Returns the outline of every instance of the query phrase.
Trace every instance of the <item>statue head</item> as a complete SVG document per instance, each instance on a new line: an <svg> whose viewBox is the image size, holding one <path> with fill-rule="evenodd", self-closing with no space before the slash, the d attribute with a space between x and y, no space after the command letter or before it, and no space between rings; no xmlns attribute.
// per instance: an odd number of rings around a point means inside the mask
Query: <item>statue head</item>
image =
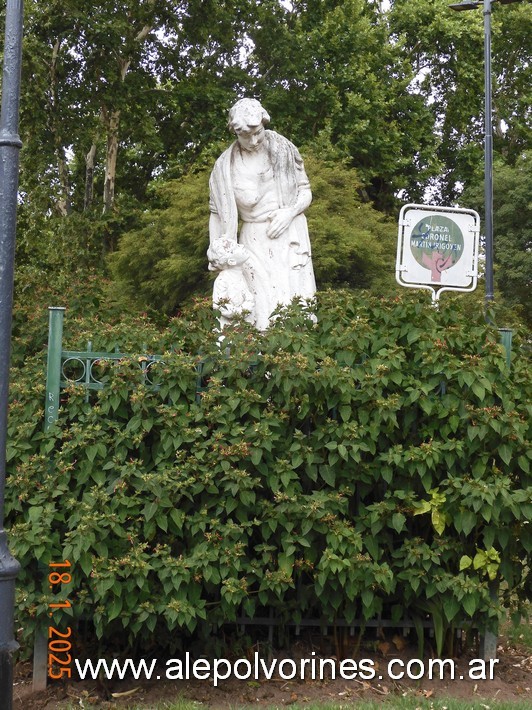
<svg viewBox="0 0 532 710"><path fill-rule="evenodd" d="M244 98L236 102L229 111L228 128L237 134L244 131L248 131L261 125L266 125L270 120L270 116L257 99Z"/></svg>
<svg viewBox="0 0 532 710"><path fill-rule="evenodd" d="M250 255L246 248L236 241L222 237L214 240L207 251L207 257L209 261L209 269L218 271L236 266L240 266L248 260Z"/></svg>

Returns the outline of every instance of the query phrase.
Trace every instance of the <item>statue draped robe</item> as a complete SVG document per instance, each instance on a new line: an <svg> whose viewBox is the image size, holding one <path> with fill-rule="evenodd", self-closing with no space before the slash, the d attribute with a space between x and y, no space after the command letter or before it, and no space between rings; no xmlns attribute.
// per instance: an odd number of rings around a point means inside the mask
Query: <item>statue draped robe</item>
<svg viewBox="0 0 532 710"><path fill-rule="evenodd" d="M296 215L286 231L275 240L267 236L268 216L272 210L295 206L301 191L310 191L309 183L300 154L295 146L284 137L272 131L265 131L269 166L265 173L249 174L238 164L241 148L237 141L218 158L213 169L210 180L210 210L220 221L220 237L237 240L247 248L251 256L244 266L244 272L255 301L255 324L260 329L268 328L270 315L280 305L286 305L296 297L306 300L312 297L316 290L306 218L303 213ZM238 232L239 218L241 222L240 236Z"/></svg>

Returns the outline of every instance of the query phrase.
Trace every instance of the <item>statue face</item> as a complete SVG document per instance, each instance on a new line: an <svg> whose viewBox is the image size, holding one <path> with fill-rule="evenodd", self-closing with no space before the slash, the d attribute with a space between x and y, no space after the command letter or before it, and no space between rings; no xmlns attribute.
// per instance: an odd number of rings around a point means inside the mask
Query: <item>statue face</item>
<svg viewBox="0 0 532 710"><path fill-rule="evenodd" d="M236 130L237 140L243 149L250 152L255 152L259 150L265 138L265 129L262 123L256 126L247 126L240 130Z"/></svg>
<svg viewBox="0 0 532 710"><path fill-rule="evenodd" d="M232 252L231 256L228 260L228 264L234 266L242 265L249 259L250 255L246 248L239 244L236 244Z"/></svg>

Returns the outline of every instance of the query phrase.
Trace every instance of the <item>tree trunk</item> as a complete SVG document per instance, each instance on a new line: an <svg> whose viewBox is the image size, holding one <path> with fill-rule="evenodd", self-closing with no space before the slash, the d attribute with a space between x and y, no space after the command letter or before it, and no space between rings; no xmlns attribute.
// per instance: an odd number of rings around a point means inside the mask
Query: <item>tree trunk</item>
<svg viewBox="0 0 532 710"><path fill-rule="evenodd" d="M62 147L60 144L56 146L56 152L58 164L58 174L62 193L57 202L57 208L61 215L64 216L71 214L72 208L70 197L70 177L67 163L64 156L64 152Z"/></svg>
<svg viewBox="0 0 532 710"><path fill-rule="evenodd" d="M120 109L110 110L103 105L101 111L101 116L107 132L107 148L105 177L103 214L107 214L111 212L114 206L117 158L119 137ZM121 83L124 82L131 63L131 57L119 57L120 79ZM141 43L146 39L152 29L152 25L146 25L135 35L135 41ZM154 5L154 0L149 0L150 4Z"/></svg>
<svg viewBox="0 0 532 710"><path fill-rule="evenodd" d="M94 190L94 171L96 152L97 147L95 142L93 143L85 159L86 164L85 185L84 211L88 211L92 206Z"/></svg>
<svg viewBox="0 0 532 710"><path fill-rule="evenodd" d="M58 119L57 76L57 63L59 54L61 47L61 40L57 39L52 50L52 58L49 66L50 74L49 118L49 126L53 135L55 150L58 166L58 175L62 193L57 203L57 207L60 213L65 216L71 213L72 209L70 195L70 179L68 165L65 156L62 137L59 127L60 123Z"/></svg>
<svg viewBox="0 0 532 710"><path fill-rule="evenodd" d="M107 149L104 190L104 204L103 213L106 214L112 211L114 204L115 193L116 171L118 147L118 135L120 116L120 111L116 110L107 114Z"/></svg>

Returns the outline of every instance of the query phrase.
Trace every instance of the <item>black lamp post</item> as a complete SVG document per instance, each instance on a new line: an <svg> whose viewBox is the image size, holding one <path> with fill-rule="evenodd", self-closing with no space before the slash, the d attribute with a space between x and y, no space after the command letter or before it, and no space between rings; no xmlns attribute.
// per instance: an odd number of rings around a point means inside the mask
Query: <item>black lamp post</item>
<svg viewBox="0 0 532 710"><path fill-rule="evenodd" d="M18 646L14 638L14 610L15 582L20 566L9 552L4 525L8 391L13 296L14 261L20 142L18 127L22 42L23 0L7 0L0 124L0 707L4 710L11 710L13 698L13 666L12 653Z"/></svg>
<svg viewBox="0 0 532 710"><path fill-rule="evenodd" d="M462 2L449 5L453 10L462 11L476 9L483 3L484 25L484 68L485 102L485 173L484 191L485 211L485 284L486 292L485 296L486 302L494 301L493 256L493 145L492 122L492 97L491 74L491 15L493 2L499 2L503 4L510 4L521 0L483 0L483 2L472 0L462 0Z"/></svg>
<svg viewBox="0 0 532 710"><path fill-rule="evenodd" d="M485 182L484 186L485 206L485 254L486 262L485 267L486 273L485 277L486 289L485 298L487 306L494 299L493 262L493 183L492 179L493 167L492 118L491 54L491 14L493 1L503 4L509 4L521 0L483 0L484 28L484 72L485 94ZM497 634L487 631L481 636L480 653L484 660L491 658L496 658L497 646ZM462 11L478 8L481 3L474 0L462 0L462 2L450 5L453 10ZM506 332L503 341L507 350L507 358L509 364L509 344L508 336ZM497 597L496 586L492 583L490 590L492 597ZM507 330L501 328L501 332Z"/></svg>

